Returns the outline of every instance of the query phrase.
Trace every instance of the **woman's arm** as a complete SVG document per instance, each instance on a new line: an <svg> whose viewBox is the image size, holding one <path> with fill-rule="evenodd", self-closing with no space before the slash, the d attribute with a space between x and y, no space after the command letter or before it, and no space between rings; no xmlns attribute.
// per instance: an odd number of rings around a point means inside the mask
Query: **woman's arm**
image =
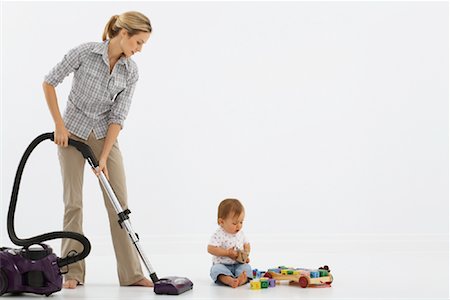
<svg viewBox="0 0 450 300"><path fill-rule="evenodd" d="M67 148L70 134L65 127L58 104L55 88L60 83L71 73L75 71L80 67L82 62L80 58L82 53L89 52L92 48L92 43L87 43L71 49L64 57L45 77L43 84L44 93L49 109L55 124L54 143Z"/></svg>
<svg viewBox="0 0 450 300"><path fill-rule="evenodd" d="M68 139L70 135L69 131L65 127L60 111L57 100L56 92L55 87L44 81L43 84L43 88L46 101L53 119L55 124L54 140L55 144L65 147L69 146L68 145Z"/></svg>

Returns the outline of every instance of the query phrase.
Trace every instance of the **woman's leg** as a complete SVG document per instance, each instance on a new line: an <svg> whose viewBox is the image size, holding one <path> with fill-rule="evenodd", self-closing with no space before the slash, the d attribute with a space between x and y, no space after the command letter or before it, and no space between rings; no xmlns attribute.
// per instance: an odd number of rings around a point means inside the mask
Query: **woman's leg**
<svg viewBox="0 0 450 300"><path fill-rule="evenodd" d="M147 285L152 282L145 279L142 270L138 254L125 228L121 228L118 222L118 216L106 192L102 187L104 202L107 209L111 234L117 262L117 269L120 285L124 286L136 284L141 285ZM127 199L126 180L122 157L117 141L116 141L109 155L107 163L110 184L116 195L120 203L123 210L128 209ZM98 140L97 141L92 133L88 140L97 158L100 156L104 143L104 139ZM142 280L146 281L147 284L138 284Z"/></svg>
<svg viewBox="0 0 450 300"><path fill-rule="evenodd" d="M63 185L64 214L63 231L71 231L83 234L83 230L82 226L83 218L82 190L84 169L85 161L82 155L73 147L69 146L65 148L58 145L58 155L60 163ZM70 283L67 287L73 288L78 284L84 283L85 279L85 261L82 260L75 263L68 265L68 272L65 276L65 281ZM74 250L79 253L83 250L83 246L78 242L72 239L63 239L61 253L62 257L66 257L70 252ZM70 138L77 140L82 140L74 136Z"/></svg>

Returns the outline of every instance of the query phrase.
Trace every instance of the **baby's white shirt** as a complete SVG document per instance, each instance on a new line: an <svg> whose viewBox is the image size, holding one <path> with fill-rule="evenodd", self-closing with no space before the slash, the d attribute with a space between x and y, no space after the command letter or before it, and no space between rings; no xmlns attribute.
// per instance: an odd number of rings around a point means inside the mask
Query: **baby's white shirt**
<svg viewBox="0 0 450 300"><path fill-rule="evenodd" d="M219 226L219 227L211 237L208 245L224 248L224 249L235 248L235 247L242 250L244 246L248 241L244 234L242 230L235 234L231 234L226 232L223 228ZM219 263L224 264L234 264L237 262L229 257L224 256L213 256L212 260L214 265Z"/></svg>

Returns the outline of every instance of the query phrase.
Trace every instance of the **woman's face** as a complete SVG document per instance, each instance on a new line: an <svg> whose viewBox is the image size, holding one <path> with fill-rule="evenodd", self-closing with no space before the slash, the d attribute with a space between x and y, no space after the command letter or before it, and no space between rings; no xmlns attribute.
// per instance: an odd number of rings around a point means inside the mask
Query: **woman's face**
<svg viewBox="0 0 450 300"><path fill-rule="evenodd" d="M121 33L120 33L122 37L120 44L125 57L129 58L130 57L138 52L141 52L142 50L143 45L147 42L150 36L150 33L141 31L138 33L130 37L127 32L126 30L122 29Z"/></svg>

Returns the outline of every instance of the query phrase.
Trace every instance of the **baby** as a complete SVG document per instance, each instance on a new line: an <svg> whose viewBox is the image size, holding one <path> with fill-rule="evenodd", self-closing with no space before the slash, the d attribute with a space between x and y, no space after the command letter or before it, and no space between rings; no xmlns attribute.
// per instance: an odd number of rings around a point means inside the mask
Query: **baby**
<svg viewBox="0 0 450 300"><path fill-rule="evenodd" d="M252 279L252 270L249 264L249 260L248 255L250 251L250 246L242 230L243 222L245 215L244 208L240 201L236 199L225 199L220 204L218 210L218 221L219 227L210 239L208 246L208 252L213 255L213 264L211 268L210 275L214 282L219 283L219 282L234 288L245 284ZM236 260L243 258L245 260L241 263Z"/></svg>

